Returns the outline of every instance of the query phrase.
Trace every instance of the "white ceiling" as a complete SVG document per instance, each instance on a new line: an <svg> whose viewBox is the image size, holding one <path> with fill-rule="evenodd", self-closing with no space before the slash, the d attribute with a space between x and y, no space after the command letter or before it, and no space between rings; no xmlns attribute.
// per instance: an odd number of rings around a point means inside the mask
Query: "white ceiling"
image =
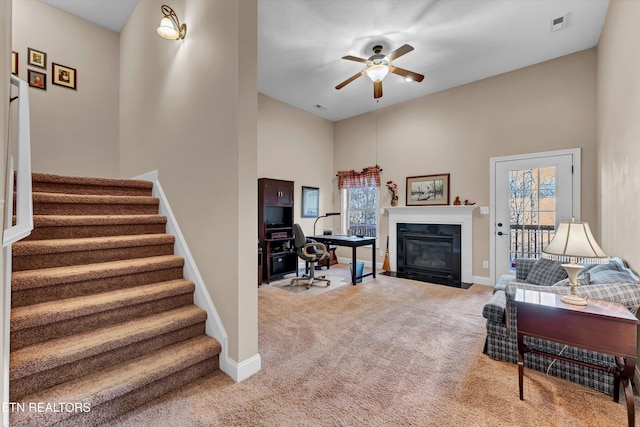
<svg viewBox="0 0 640 427"><path fill-rule="evenodd" d="M608 0L258 0L258 88L259 92L326 119L335 121L437 92L593 47L597 45L608 6ZM383 96L377 104L373 97L373 85L367 76L360 77L340 90L334 87L365 68L365 64L341 59L345 55L367 58L373 54L371 47L377 43L386 46L382 53L388 53L407 43L416 49L393 61L393 65L425 75L423 82L406 82L398 75L390 74L383 80ZM120 31L138 0L41 0L115 31ZM551 20L566 16L566 29L551 32ZM114 9L122 14L115 17Z"/></svg>
<svg viewBox="0 0 640 427"><path fill-rule="evenodd" d="M121 32L129 17L140 0L39 0L57 8L84 19L115 32Z"/></svg>

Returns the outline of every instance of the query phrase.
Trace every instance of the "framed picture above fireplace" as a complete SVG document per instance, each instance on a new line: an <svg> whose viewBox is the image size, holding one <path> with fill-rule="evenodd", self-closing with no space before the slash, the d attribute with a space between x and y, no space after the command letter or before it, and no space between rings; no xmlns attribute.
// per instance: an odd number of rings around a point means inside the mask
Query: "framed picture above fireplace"
<svg viewBox="0 0 640 427"><path fill-rule="evenodd" d="M449 205L449 194L450 174L443 174L416 176L406 178L406 206L420 206Z"/></svg>

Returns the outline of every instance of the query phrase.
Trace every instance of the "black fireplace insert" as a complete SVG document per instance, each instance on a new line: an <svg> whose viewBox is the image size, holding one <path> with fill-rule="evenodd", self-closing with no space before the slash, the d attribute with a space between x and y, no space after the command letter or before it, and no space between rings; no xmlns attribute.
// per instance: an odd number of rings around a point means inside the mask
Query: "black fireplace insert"
<svg viewBox="0 0 640 427"><path fill-rule="evenodd" d="M448 224L422 224L401 223L397 225L397 276L433 283L466 288L470 284L464 284L461 279L461 226Z"/></svg>

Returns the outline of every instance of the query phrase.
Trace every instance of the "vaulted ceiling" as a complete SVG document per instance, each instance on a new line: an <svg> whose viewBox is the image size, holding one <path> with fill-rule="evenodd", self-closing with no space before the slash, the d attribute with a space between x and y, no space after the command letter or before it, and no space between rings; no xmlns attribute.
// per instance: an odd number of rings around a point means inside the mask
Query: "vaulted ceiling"
<svg viewBox="0 0 640 427"><path fill-rule="evenodd" d="M609 0L292 0L258 0L258 86L259 92L326 119L335 121L430 94L597 46ZM414 50L394 60L393 65L425 75L423 82L407 82L400 75L390 74L383 79L383 96L376 101L373 96L373 82L364 74L337 91L335 86L365 69L366 64L340 58L347 55L363 58L373 55L372 46L382 45L384 55L405 44L411 45ZM115 31L120 31L138 0L41 0ZM553 22L559 18L563 21L554 32ZM197 28L189 27L189 35L197 34Z"/></svg>

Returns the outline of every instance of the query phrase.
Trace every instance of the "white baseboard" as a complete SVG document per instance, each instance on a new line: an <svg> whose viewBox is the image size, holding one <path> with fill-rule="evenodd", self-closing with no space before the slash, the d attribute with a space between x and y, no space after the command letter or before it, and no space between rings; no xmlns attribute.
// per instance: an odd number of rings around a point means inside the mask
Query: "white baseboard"
<svg viewBox="0 0 640 427"><path fill-rule="evenodd" d="M260 354L257 354L239 363L227 357L220 357L220 369L229 376L236 382L240 382L248 378L261 370L261 358Z"/></svg>
<svg viewBox="0 0 640 427"><path fill-rule="evenodd" d="M473 283L486 286L493 286L494 284L489 277L479 276L473 276ZM345 264L349 264L352 262L352 258L348 257L338 257L338 262ZM363 261L365 266L366 267L371 268L372 262L370 261ZM382 263L376 263L376 269L382 269Z"/></svg>
<svg viewBox="0 0 640 427"><path fill-rule="evenodd" d="M473 283L476 284L487 286L493 286L496 284L491 281L490 277L478 276L473 276Z"/></svg>

